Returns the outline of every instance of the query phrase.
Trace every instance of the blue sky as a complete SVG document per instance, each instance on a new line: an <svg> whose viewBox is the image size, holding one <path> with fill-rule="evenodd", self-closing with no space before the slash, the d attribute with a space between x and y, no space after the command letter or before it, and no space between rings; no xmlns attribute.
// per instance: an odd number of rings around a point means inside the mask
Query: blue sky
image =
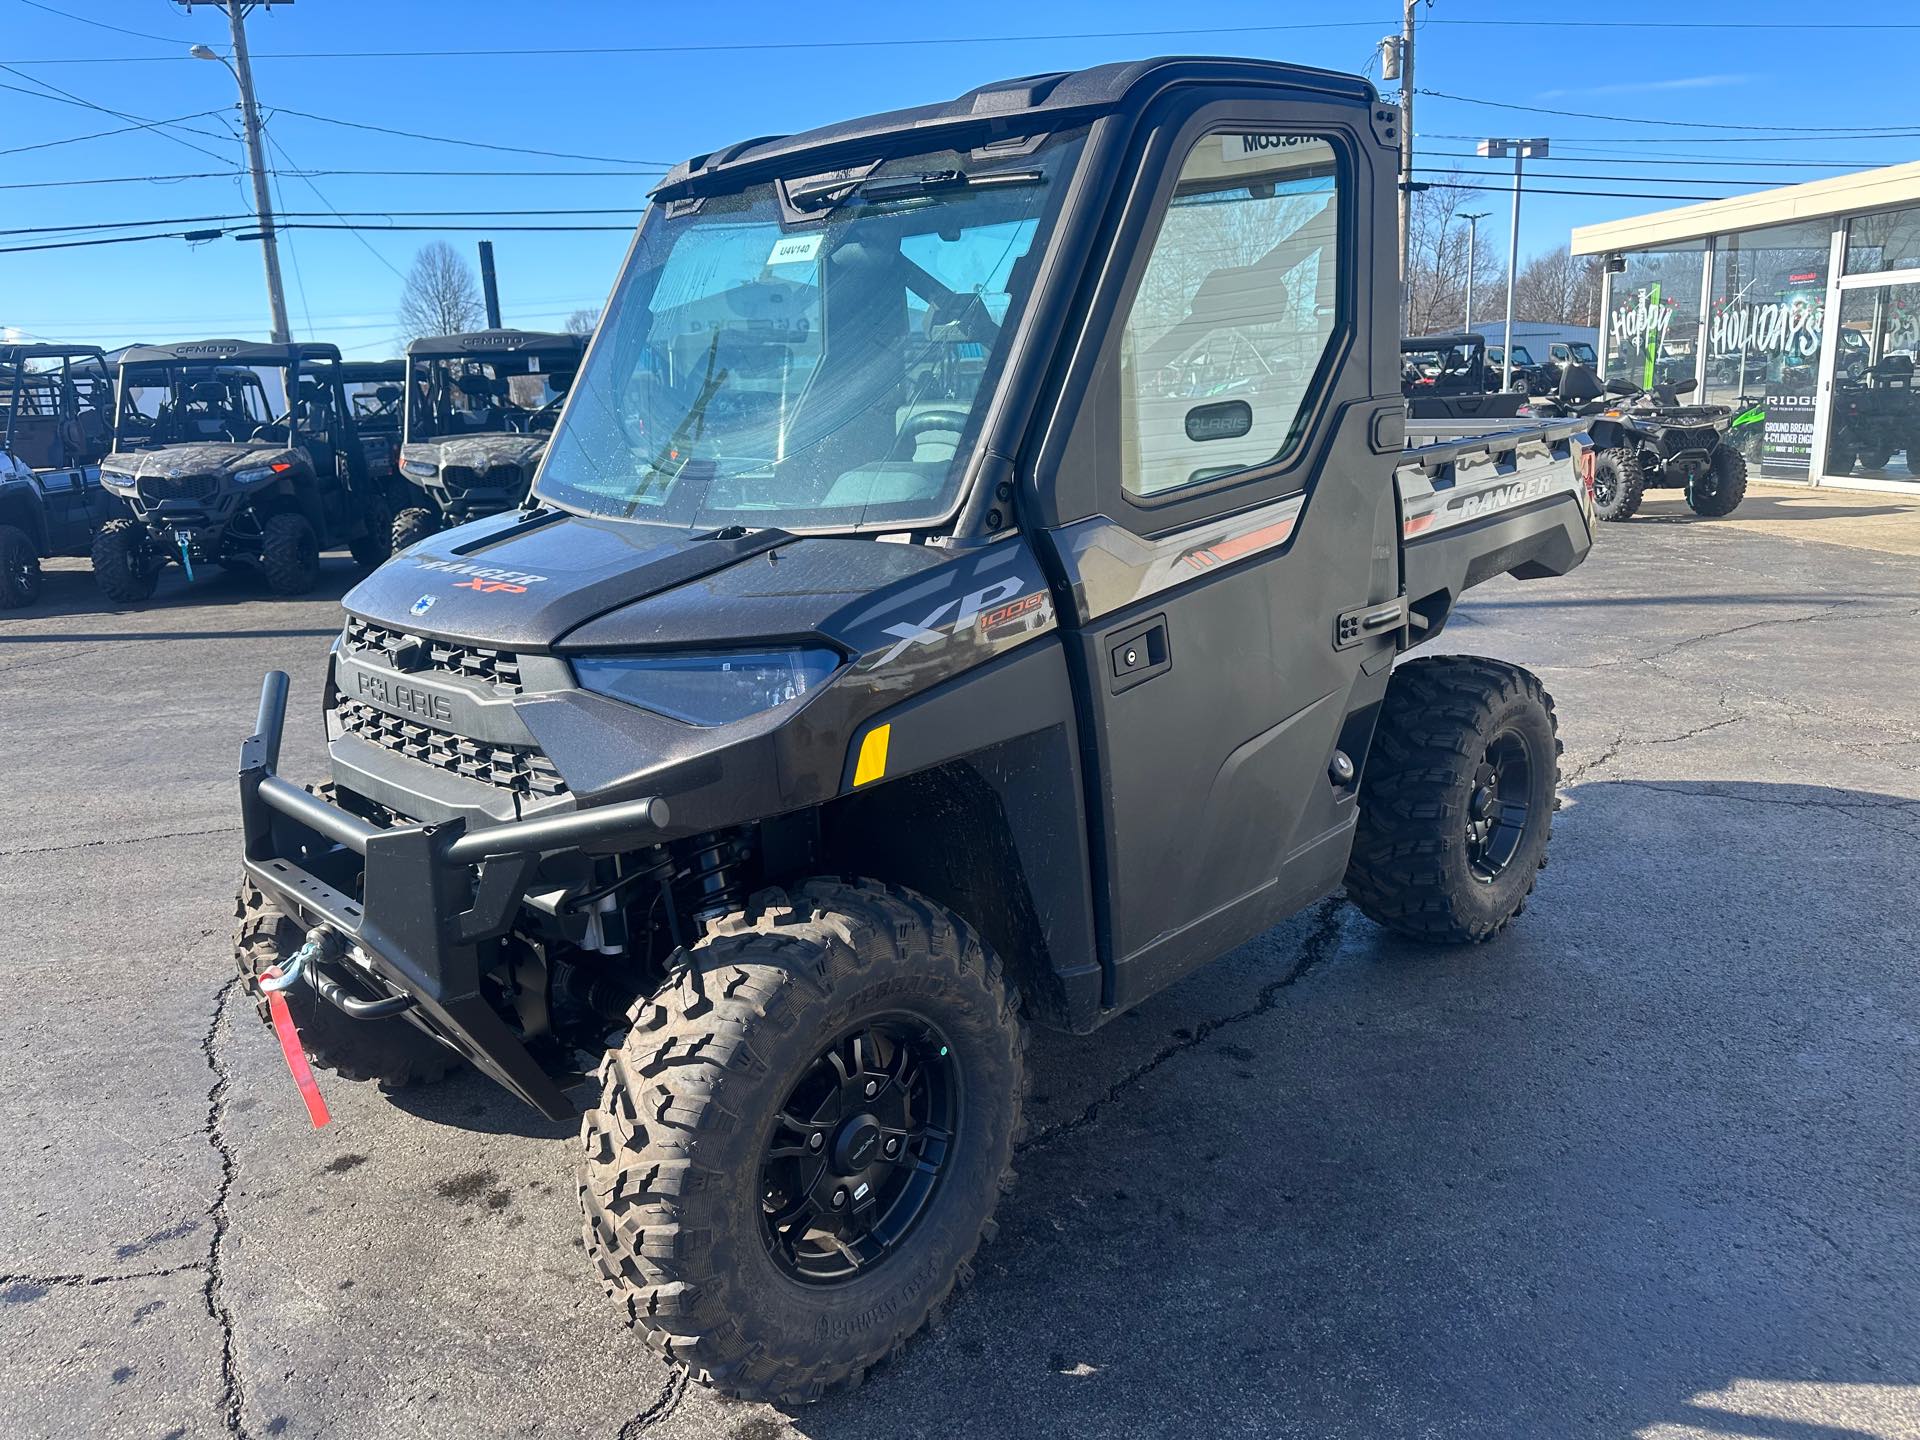
<svg viewBox="0 0 1920 1440"><path fill-rule="evenodd" d="M616 210L563 222L618 227L600 233L532 234L493 229L507 323L556 328L573 308L597 305L609 289L648 184L647 165L547 158L413 140L311 119L312 115L534 150L667 163L733 140L958 93L987 79L1159 53L1242 53L1355 71L1372 65L1377 37L1397 27L1396 5L1170 7L1140 0L1034 5L981 0L959 10L860 3L654 5L621 0L435 0L303 0L256 12L248 27L277 166L308 169L441 171L443 175L279 177L275 204L318 223L402 211L484 211L449 223L543 223L505 211ZM1415 102L1423 165L1474 167L1477 135L1551 136L1557 155L1530 194L1522 221L1522 255L1565 241L1569 226L1664 208L1661 201L1601 191L1713 196L1829 174L1915 158L1916 139L1748 134L1596 117L1649 117L1698 125L1913 128L1904 77L1920 52L1920 11L1872 2L1818 12L1854 26L1882 22L1907 29L1839 29L1810 22L1807 4L1624 4L1581 10L1442 1L1425 12L1416 76L1421 90L1579 113L1535 114L1422 95ZM185 58L189 43L227 48L224 14L155 0L44 0L94 25L22 0L0 0L1 117L0 151L115 128L130 122L45 95L44 85L146 119L233 110L233 82L220 66ZM266 333L259 247L225 238L198 245L169 240L0 255L0 328L104 344ZM244 214L250 207L237 144L211 114L188 122L208 134L148 130L0 155L0 185L224 171L210 178L0 190L0 230ZM282 237L293 330L366 357L392 351L401 271L431 234L296 230ZM1010 36L966 43L722 51L698 46ZM1611 30L1472 23L1572 16L1629 23ZM1508 195L1486 194L1484 231L1504 254ZM0 247L99 233L0 235ZM470 255L476 233L443 235ZM1700 28L1663 27L1667 15L1683 15ZM561 168L617 173L555 179Z"/></svg>

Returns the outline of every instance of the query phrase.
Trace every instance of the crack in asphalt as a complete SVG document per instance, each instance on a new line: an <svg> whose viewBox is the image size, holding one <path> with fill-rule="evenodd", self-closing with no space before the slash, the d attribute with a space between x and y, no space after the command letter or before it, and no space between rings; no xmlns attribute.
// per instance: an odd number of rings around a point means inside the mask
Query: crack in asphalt
<svg viewBox="0 0 1920 1440"><path fill-rule="evenodd" d="M204 1132L220 1162L220 1176L214 1199L207 1212L213 1223L205 1269L203 1299L209 1315L221 1329L221 1379L225 1427L230 1435L244 1438L248 1435L243 1422L244 1394L235 1356L235 1326L224 1297L224 1242L230 1224L226 1206L236 1176L237 1161L221 1130L232 1073L216 1053L215 1041L227 1017L228 1004L242 982L237 975L225 982L216 994L213 1015L202 1041L202 1052L214 1079L208 1093L208 1112Z"/></svg>
<svg viewBox="0 0 1920 1440"><path fill-rule="evenodd" d="M1343 931L1344 894L1336 893L1319 904L1314 928L1300 945L1295 966L1284 976L1262 986L1252 1005L1221 1017L1205 1019L1194 1026L1190 1034L1167 1045L1108 1087L1105 1095L1088 1103L1077 1115L1033 1133L1015 1149L1021 1154L1036 1150L1092 1123L1102 1110L1173 1057L1195 1048L1220 1031L1259 1017L1277 1007L1282 992L1300 980L1332 953Z"/></svg>
<svg viewBox="0 0 1920 1440"><path fill-rule="evenodd" d="M617 1433L616 1440L630 1440L645 1430L671 1416L678 1407L688 1388L690 1373L685 1367L669 1362L670 1374L660 1394L644 1408L626 1421Z"/></svg>
<svg viewBox="0 0 1920 1440"><path fill-rule="evenodd" d="M241 827L233 824L205 829L121 837L108 837L68 843L8 850L0 850L0 858L5 858L113 846L127 845L182 838L193 838L238 833Z"/></svg>
<svg viewBox="0 0 1920 1440"><path fill-rule="evenodd" d="M94 1275L76 1274L40 1274L21 1272L0 1274L0 1291L10 1290L17 1286L33 1287L43 1291L55 1288L88 1287L168 1277L184 1273L203 1271L206 1267L205 1261L194 1261L153 1270ZM10 1297L0 1292L0 1300L22 1297Z"/></svg>
<svg viewBox="0 0 1920 1440"><path fill-rule="evenodd" d="M1825 606L1813 613L1788 617L1768 617L1689 636L1648 654L1623 656L1582 665L1558 664L1541 668L1577 672L1589 672L1640 664L1654 664L1693 646L1761 628L1793 626L1829 619L1843 611L1870 611L1875 607L1871 601L1842 601Z"/></svg>
<svg viewBox="0 0 1920 1440"><path fill-rule="evenodd" d="M1742 713L1694 727L1677 735L1646 738L1633 738L1630 731L1622 731L1598 757L1575 767L1561 777L1561 785L1570 785L1612 762L1625 749L1646 748L1678 743L1750 719L1749 715Z"/></svg>

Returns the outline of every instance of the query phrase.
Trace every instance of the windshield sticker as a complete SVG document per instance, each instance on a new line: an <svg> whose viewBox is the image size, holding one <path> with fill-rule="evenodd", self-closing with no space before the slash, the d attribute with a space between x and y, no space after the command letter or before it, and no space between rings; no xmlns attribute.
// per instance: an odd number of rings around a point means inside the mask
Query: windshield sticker
<svg viewBox="0 0 1920 1440"><path fill-rule="evenodd" d="M528 586L545 581L547 576L494 567L475 566L441 559L421 558L415 562L422 569L466 576L476 580L495 582L522 592ZM482 589L482 586L475 585L464 588Z"/></svg>
<svg viewBox="0 0 1920 1440"><path fill-rule="evenodd" d="M783 236L777 240L768 256L767 265L772 266L789 264L810 263L816 259L825 235L817 232L809 235Z"/></svg>

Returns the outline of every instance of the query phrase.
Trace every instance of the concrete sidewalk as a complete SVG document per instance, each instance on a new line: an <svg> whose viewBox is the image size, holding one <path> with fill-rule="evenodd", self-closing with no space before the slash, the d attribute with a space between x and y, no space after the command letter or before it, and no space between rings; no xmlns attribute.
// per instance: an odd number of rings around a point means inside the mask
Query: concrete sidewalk
<svg viewBox="0 0 1920 1440"><path fill-rule="evenodd" d="M1634 523L1656 522L1723 527L1790 540L1820 542L1920 557L1920 485L1912 495L1809 487L1799 485L1753 481L1745 501L1731 517L1707 520L1693 515L1677 490L1649 490Z"/></svg>

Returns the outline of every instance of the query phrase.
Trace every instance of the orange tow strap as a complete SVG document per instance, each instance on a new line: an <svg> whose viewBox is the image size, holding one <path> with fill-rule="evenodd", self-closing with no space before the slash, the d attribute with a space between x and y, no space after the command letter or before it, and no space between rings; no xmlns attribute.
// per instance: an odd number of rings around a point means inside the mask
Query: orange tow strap
<svg viewBox="0 0 1920 1440"><path fill-rule="evenodd" d="M288 1067L305 1103L313 1127L317 1129L330 1123L330 1113L320 1092L304 1051L304 1047L283 993L268 989L265 993L273 1026ZM262 972L260 979L278 979L280 972L275 968Z"/></svg>

